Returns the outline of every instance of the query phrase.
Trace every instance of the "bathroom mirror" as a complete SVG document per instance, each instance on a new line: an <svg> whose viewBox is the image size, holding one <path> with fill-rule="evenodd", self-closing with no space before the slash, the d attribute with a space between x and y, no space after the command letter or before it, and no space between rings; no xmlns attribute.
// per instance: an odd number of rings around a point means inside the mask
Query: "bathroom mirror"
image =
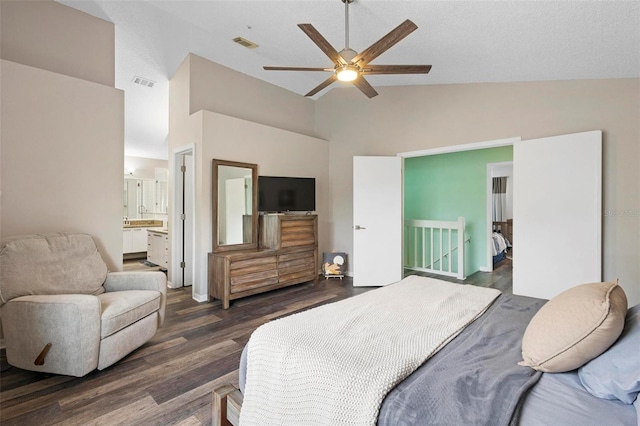
<svg viewBox="0 0 640 426"><path fill-rule="evenodd" d="M257 225L258 221L257 202L257 165L255 164L213 159L212 163L213 167L212 180L213 206L213 251L218 252L242 249L257 248Z"/></svg>
<svg viewBox="0 0 640 426"><path fill-rule="evenodd" d="M152 179L144 179L129 177L125 177L124 181L123 196L123 218L130 219L142 219L151 218L155 212L155 181Z"/></svg>
<svg viewBox="0 0 640 426"><path fill-rule="evenodd" d="M159 214L167 214L168 208L168 185L166 181L160 181L152 179L125 176L123 194L123 219L152 219Z"/></svg>

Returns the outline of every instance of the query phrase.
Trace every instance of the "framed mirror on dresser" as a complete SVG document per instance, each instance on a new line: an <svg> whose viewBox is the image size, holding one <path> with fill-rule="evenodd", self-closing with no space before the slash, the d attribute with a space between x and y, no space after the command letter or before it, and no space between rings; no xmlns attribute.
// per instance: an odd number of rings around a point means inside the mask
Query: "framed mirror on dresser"
<svg viewBox="0 0 640 426"><path fill-rule="evenodd" d="M318 282L317 254L317 215L258 215L258 165L249 163L212 159L212 251L208 257L208 283L209 301L216 299L221 300L224 309L228 309L232 300L304 282ZM258 232L260 226L264 232Z"/></svg>
<svg viewBox="0 0 640 426"><path fill-rule="evenodd" d="M212 159L212 213L213 249L214 253L247 249L256 249L258 242L258 212L257 208L258 202L257 188L258 168L257 164Z"/></svg>

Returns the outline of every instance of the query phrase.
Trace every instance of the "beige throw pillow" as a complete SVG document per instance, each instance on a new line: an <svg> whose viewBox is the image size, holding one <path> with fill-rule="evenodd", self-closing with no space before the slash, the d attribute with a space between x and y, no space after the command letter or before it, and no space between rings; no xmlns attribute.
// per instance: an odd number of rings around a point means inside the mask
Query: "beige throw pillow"
<svg viewBox="0 0 640 426"><path fill-rule="evenodd" d="M532 319L527 328L523 337L522 354L524 360L518 364L545 372L562 372L575 369L601 354L615 342L623 330L627 308L626 294L616 281L609 282L585 284L574 287L559 294L544 305Z"/></svg>

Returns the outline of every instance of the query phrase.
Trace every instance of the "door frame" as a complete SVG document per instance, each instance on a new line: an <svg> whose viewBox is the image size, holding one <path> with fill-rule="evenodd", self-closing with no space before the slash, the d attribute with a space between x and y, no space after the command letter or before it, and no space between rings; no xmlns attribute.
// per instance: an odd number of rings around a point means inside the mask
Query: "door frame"
<svg viewBox="0 0 640 426"><path fill-rule="evenodd" d="M519 136L515 137L457 145L412 151L397 154L397 156L405 158L418 157L468 151L493 148L507 146L512 146L517 142L519 142L523 139ZM487 202L487 209L488 211L486 224L487 234L487 259L486 257L487 266L479 270L486 272L493 272L493 257L490 250L492 224L491 215L490 204ZM491 179L489 175L487 178L487 191L490 192L491 184ZM490 163L494 165L499 163ZM404 195L404 186L402 190Z"/></svg>
<svg viewBox="0 0 640 426"><path fill-rule="evenodd" d="M480 268L480 271L485 272L493 272L493 266L492 245L493 243L492 238L493 226L492 222L493 212L492 208L493 204L493 183L492 178L494 177L493 172L497 169L505 168L505 166L511 166L511 170L513 174L513 161L504 162L487 163L487 184L486 182L487 193L486 199L487 205L487 247L486 266Z"/></svg>
<svg viewBox="0 0 640 426"><path fill-rule="evenodd" d="M171 253L170 257L169 274L170 277L169 288L177 288L182 286L180 275L180 268L175 266L180 264L180 256L183 238L181 231L180 221L178 215L182 205L183 189L177 176L181 172L180 168L182 164L179 158L183 155L191 155L193 158L194 175L195 177L196 160L196 153L195 144L190 144L172 150L170 169L171 176L170 177L173 198L170 203L172 209L169 219L169 229ZM191 223L195 224L195 180L192 187L184 190L192 190L191 205L187 210L191 217ZM192 243L191 247L185 248L191 250L191 267L194 272L194 281L195 281L195 226L193 226L191 239ZM195 297L196 284L192 282L192 297ZM180 286L171 286L172 282L180 282Z"/></svg>

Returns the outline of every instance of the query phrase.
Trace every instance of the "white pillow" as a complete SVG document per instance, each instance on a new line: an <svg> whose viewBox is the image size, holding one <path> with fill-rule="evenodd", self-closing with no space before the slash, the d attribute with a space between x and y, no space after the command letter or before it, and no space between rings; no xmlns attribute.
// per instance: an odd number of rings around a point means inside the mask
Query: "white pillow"
<svg viewBox="0 0 640 426"><path fill-rule="evenodd" d="M602 353L614 343L623 330L627 308L626 294L616 281L609 282L585 284L574 287L561 293L545 304L531 320L523 337L522 351L523 361L518 364L545 372L562 372L576 369Z"/></svg>

